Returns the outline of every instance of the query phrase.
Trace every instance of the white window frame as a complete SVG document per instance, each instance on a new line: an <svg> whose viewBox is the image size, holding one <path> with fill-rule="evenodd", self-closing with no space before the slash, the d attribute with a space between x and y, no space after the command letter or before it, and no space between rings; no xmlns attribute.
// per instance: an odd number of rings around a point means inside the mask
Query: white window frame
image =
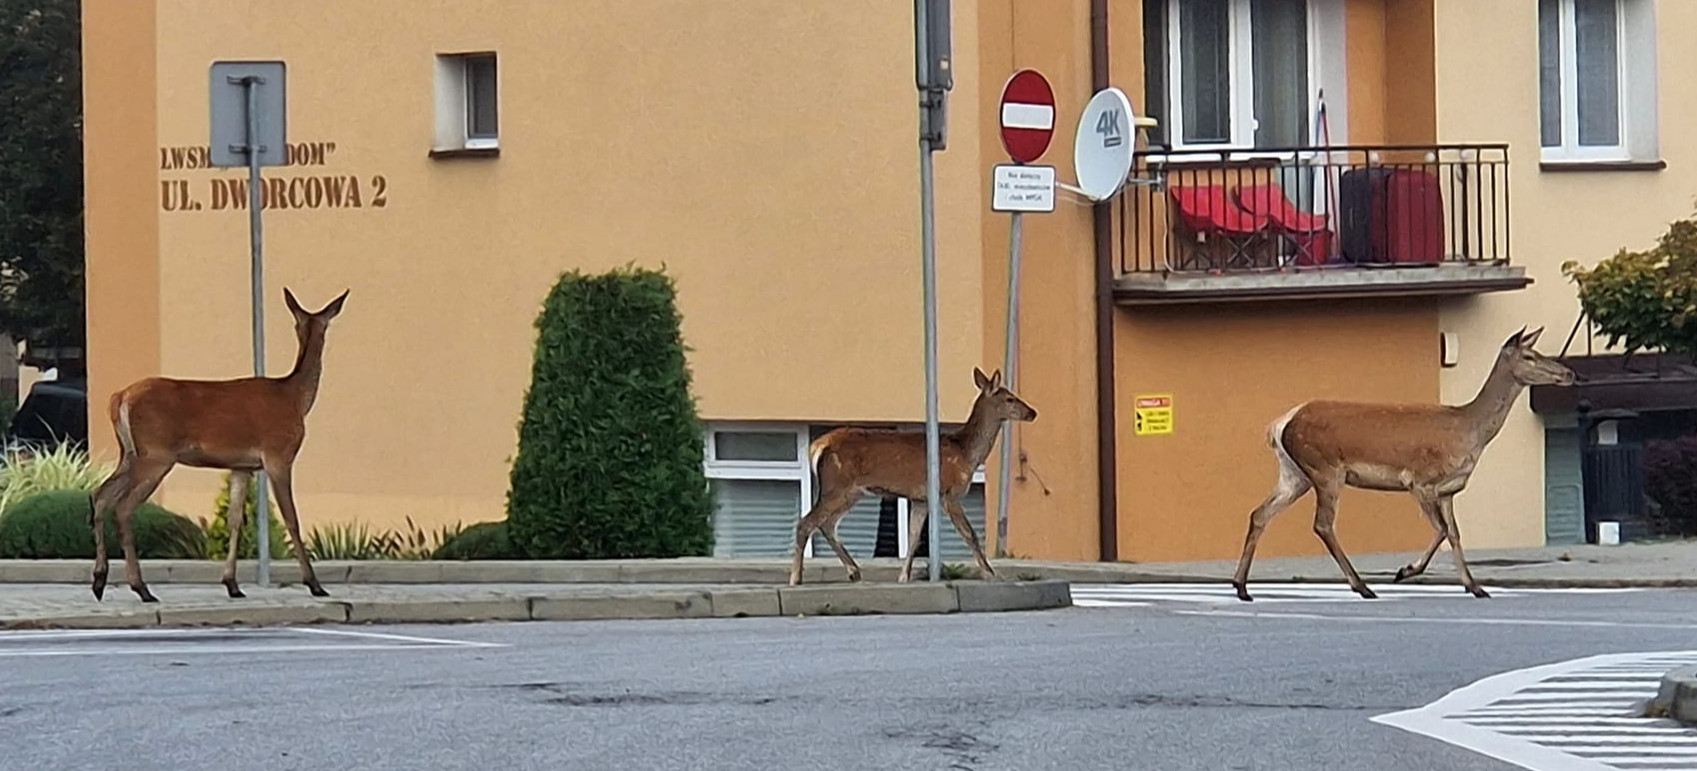
<svg viewBox="0 0 1697 771"><path fill-rule="evenodd" d="M1542 143L1542 116L1541 87L1538 108L1540 159L1545 162L1564 163L1652 161L1659 156L1657 133L1658 115L1655 3L1650 0L1615 0L1617 26L1616 67L1620 143L1612 146L1585 146L1579 144L1578 72L1576 28L1576 8L1574 0L1557 0L1559 7L1558 41L1561 145L1545 147ZM1541 24L1533 26L1541 35Z"/></svg>
<svg viewBox="0 0 1697 771"><path fill-rule="evenodd" d="M1219 162L1223 160L1286 159L1294 154L1258 151L1255 147L1252 14L1249 0L1222 0L1231 4L1229 42L1232 98L1230 112L1232 139L1223 143L1191 143L1185 141L1182 110L1183 72L1180 19L1176 0L1144 0L1166 4L1166 73L1163 111L1168 145L1175 151L1219 149L1222 153L1195 153L1179 156L1151 155L1151 163ZM1328 127L1332 146L1348 144L1347 65L1344 55L1346 39L1346 11L1343 0L1306 0L1308 113L1311 133L1304 144L1316 144L1318 127L1314 122L1322 90L1330 87L1335 95L1328 99ZM1318 150L1295 153L1298 162L1319 160L1325 153Z"/></svg>
<svg viewBox="0 0 1697 771"><path fill-rule="evenodd" d="M1254 151L1254 136L1257 125L1254 115L1253 42L1250 0L1228 0L1230 17L1228 43L1231 95L1229 114L1231 138L1225 142L1185 142L1182 102L1183 76L1182 38L1178 0L1150 0L1167 3L1167 121L1170 126L1170 143L1174 149L1219 149ZM1319 38L1315 2L1307 0L1307 73L1308 91L1306 108L1311 116L1315 112L1320 75L1316 60L1316 43Z"/></svg>
<svg viewBox="0 0 1697 771"><path fill-rule="evenodd" d="M704 432L704 474L709 479L772 481L797 481L801 488L801 507L794 521L799 522L813 502L815 481L807 456L809 442L809 424L753 422L712 421L708 423ZM717 433L753 433L788 434L795 440L797 453L795 461L779 461L720 460L717 456L715 437ZM812 538L804 547L804 557L812 557Z"/></svg>
<svg viewBox="0 0 1697 771"><path fill-rule="evenodd" d="M435 120L433 149L438 151L498 149L500 113L499 58L495 51L488 50L436 55L435 63ZM493 137L471 137L471 119L472 97L469 69L472 58L494 58L497 67L496 94L495 92L497 132Z"/></svg>

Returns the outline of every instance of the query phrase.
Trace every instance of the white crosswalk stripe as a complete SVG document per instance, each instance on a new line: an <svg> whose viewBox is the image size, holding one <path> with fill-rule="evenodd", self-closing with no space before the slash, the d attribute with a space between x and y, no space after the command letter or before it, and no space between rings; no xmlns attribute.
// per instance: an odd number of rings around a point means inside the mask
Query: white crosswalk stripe
<svg viewBox="0 0 1697 771"><path fill-rule="evenodd" d="M1424 707L1373 717L1372 721L1444 741L1535 771L1612 771L1616 769L1697 770L1697 731L1671 720L1641 717L1644 704L1655 696L1662 676L1670 669L1697 663L1697 650L1665 653L1607 654L1505 673L1465 686Z"/></svg>
<svg viewBox="0 0 1697 771"><path fill-rule="evenodd" d="M1132 607L1153 605L1158 603L1243 604L1229 584L1144 583L1140 584L1081 584L1072 584L1071 591L1074 605L1081 607ZM1346 584L1251 584L1249 588L1256 606L1271 604L1333 602L1358 602L1362 599ZM1478 601L1458 585L1424 584L1370 585L1381 601L1447 599L1473 602ZM1495 598L1508 598L1546 594L1582 594L1636 591L1630 588L1507 589L1487 587Z"/></svg>

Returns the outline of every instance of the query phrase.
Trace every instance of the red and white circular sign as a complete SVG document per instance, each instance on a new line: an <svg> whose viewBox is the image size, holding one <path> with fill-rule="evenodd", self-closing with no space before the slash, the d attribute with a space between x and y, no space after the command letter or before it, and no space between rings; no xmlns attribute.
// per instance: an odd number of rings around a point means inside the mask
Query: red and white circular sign
<svg viewBox="0 0 1697 771"><path fill-rule="evenodd" d="M1003 145L1012 160L1019 163L1031 163L1041 157L1048 147L1053 134L1055 111L1053 90L1047 80L1035 70L1024 69L1015 73L1005 84L1000 101L1000 134Z"/></svg>

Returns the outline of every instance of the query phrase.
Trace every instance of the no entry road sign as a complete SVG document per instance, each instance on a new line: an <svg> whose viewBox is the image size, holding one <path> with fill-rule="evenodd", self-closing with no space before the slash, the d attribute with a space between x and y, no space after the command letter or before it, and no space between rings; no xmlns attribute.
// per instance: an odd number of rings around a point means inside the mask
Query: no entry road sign
<svg viewBox="0 0 1697 771"><path fill-rule="evenodd" d="M1000 134L1002 142L1011 159L1019 163L1030 163L1041 157L1046 150L1052 138L1055 114L1054 97L1051 86L1043 76L1035 70L1025 69L1015 73L1005 84L1000 101Z"/></svg>

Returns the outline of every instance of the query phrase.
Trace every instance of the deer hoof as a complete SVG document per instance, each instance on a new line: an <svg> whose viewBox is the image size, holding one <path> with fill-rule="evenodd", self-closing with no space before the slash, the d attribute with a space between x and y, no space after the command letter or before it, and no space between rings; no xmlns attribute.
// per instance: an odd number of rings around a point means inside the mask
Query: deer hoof
<svg viewBox="0 0 1697 771"><path fill-rule="evenodd" d="M133 590L143 603L156 603L159 601L157 597L153 595L147 586L143 585L131 586Z"/></svg>
<svg viewBox="0 0 1697 771"><path fill-rule="evenodd" d="M1478 586L1468 587L1468 591L1474 596L1478 598L1489 598L1490 596L1488 592L1481 587Z"/></svg>
<svg viewBox="0 0 1697 771"><path fill-rule="evenodd" d="M1253 599L1247 590L1246 584L1234 583L1233 584L1238 599L1245 602L1253 602Z"/></svg>
<svg viewBox="0 0 1697 771"><path fill-rule="evenodd" d="M240 590L237 582L233 579L222 581L230 598L246 598L245 593Z"/></svg>
<svg viewBox="0 0 1697 771"><path fill-rule="evenodd" d="M1376 593L1366 586L1363 586L1356 589L1356 590L1361 597L1365 599L1377 599Z"/></svg>
<svg viewBox="0 0 1697 771"><path fill-rule="evenodd" d="M107 582L107 575L103 573L98 573L93 576L91 584L91 590L97 601L103 601L103 597Z"/></svg>
<svg viewBox="0 0 1697 771"><path fill-rule="evenodd" d="M1398 570L1393 579L1393 584L1418 575L1412 566L1405 565Z"/></svg>
<svg viewBox="0 0 1697 771"><path fill-rule="evenodd" d="M329 593L320 585L315 583L309 585L309 591L312 596L317 597L328 597Z"/></svg>

